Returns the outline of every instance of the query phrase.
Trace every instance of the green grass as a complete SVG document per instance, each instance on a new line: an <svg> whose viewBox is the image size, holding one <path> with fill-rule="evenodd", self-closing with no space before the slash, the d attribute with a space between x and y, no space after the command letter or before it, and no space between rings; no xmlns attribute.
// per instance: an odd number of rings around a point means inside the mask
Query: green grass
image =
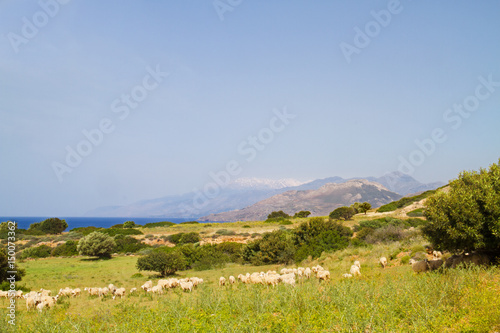
<svg viewBox="0 0 500 333"><path fill-rule="evenodd" d="M285 266L243 266L229 263L225 268L199 272L190 271L180 272L179 277L196 276L203 278L206 282L191 293L183 293L179 289L169 290L165 295L157 296L146 295L142 292L119 299L89 297L85 292L81 297L61 300L55 308L40 314L35 311L27 312L23 300L18 301L17 320L17 332L154 332L199 332L438 332L492 332L500 329L500 268L452 270L442 273L414 274L409 265L401 265L399 260L391 260L387 269L378 267L378 258L396 252L402 248L415 248L424 244L422 238L411 244L394 243L363 248L350 248L330 254L325 253L317 260L303 263L301 267L320 264L331 272L332 281L320 283L315 279L298 283L295 288L283 285L273 288L263 286L237 284L233 286L219 287L217 283L219 277L259 271L278 270ZM122 256L107 260L87 260L83 258L53 258L19 263L28 273L21 283L34 290L43 288L55 291L65 287L103 287L110 283L128 289L138 287L148 279L159 280L152 274L143 271L143 278L132 277L137 273L135 266L137 257ZM344 279L340 275L346 273L354 260L361 260L362 278ZM0 316L5 319L7 300L1 300ZM14 331L3 324L0 331Z"/></svg>

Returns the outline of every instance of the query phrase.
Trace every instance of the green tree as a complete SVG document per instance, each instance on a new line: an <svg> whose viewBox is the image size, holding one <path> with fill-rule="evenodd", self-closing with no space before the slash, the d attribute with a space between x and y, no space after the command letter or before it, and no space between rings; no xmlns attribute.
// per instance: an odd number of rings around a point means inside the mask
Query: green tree
<svg viewBox="0 0 500 333"><path fill-rule="evenodd" d="M93 232L79 240L78 244L77 249L81 255L96 256L100 258L110 258L116 247L116 244L112 237L109 236L100 232Z"/></svg>
<svg viewBox="0 0 500 333"><path fill-rule="evenodd" d="M290 215L289 215L282 210L278 211L274 211L268 215L267 219L283 219L290 218Z"/></svg>
<svg viewBox="0 0 500 333"><path fill-rule="evenodd" d="M47 234L59 234L63 232L67 227L68 229L68 225L65 220L62 220L58 218L50 218L40 222L34 223L30 225L28 231L38 231Z"/></svg>
<svg viewBox="0 0 500 333"><path fill-rule="evenodd" d="M293 217L296 218L307 218L311 213L310 211L306 211L302 210L302 211L295 213Z"/></svg>
<svg viewBox="0 0 500 333"><path fill-rule="evenodd" d="M60 244L52 250L51 255L55 257L60 256L71 256L78 255L77 245L77 241L69 240L63 244Z"/></svg>
<svg viewBox="0 0 500 333"><path fill-rule="evenodd" d="M355 209L351 207L344 206L336 209L329 214L330 219L336 220L343 219L347 221L348 220L352 218L355 214Z"/></svg>
<svg viewBox="0 0 500 333"><path fill-rule="evenodd" d="M450 183L448 191L440 191L427 199L424 214L429 223L423 227L423 232L436 248L453 252L469 252L475 250L500 251L500 159L498 164L492 164L488 170L481 168L479 172L473 171L463 171L458 178Z"/></svg>
<svg viewBox="0 0 500 333"><path fill-rule="evenodd" d="M153 252L145 256L138 259L136 265L137 269L141 271L154 271L158 272L162 276L171 275L175 273L176 271L185 269L186 265L186 261L183 255L177 251L173 251L168 253L162 252Z"/></svg>
<svg viewBox="0 0 500 333"><path fill-rule="evenodd" d="M294 245L294 239L295 235L290 231L284 230L276 230L276 231L265 233L261 239L252 242L247 245L244 250L243 255L244 260L253 264L254 265L261 265L281 263L286 264L293 262L296 249Z"/></svg>
<svg viewBox="0 0 500 333"><path fill-rule="evenodd" d="M366 212L371 209L371 204L367 202L364 202L360 204L358 208L358 212L364 213L366 216Z"/></svg>
<svg viewBox="0 0 500 333"><path fill-rule="evenodd" d="M123 228L133 228L137 226L134 221L127 221L123 224Z"/></svg>

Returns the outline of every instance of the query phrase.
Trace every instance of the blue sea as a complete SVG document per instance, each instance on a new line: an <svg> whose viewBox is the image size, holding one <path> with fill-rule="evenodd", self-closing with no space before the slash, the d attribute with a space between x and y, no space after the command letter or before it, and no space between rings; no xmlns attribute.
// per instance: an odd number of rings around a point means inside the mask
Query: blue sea
<svg viewBox="0 0 500 333"><path fill-rule="evenodd" d="M80 227L86 227L90 226L108 228L114 225L123 223L127 221L133 221L137 224L142 225L149 223L168 221L175 223L179 223L193 220L194 219L171 218L134 217L136 218L128 217L58 217L57 217L66 221L68 225L67 231ZM31 223L40 222L51 217L24 217L2 216L0 218L0 222L7 221L14 221L18 223L18 228L24 229L28 229Z"/></svg>

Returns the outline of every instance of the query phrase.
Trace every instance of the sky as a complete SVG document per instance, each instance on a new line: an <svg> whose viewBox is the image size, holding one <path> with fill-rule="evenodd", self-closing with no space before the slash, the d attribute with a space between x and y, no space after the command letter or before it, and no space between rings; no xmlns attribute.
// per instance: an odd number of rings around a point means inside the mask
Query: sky
<svg viewBox="0 0 500 333"><path fill-rule="evenodd" d="M346 177L382 176L397 169L424 183L455 179L462 170L477 170L498 162L500 143L500 33L500 1L402 1L210 0L157 1L3 0L0 4L0 216L79 216L99 206L120 205L202 189L216 178L221 185L241 177L310 180L335 176Z"/></svg>

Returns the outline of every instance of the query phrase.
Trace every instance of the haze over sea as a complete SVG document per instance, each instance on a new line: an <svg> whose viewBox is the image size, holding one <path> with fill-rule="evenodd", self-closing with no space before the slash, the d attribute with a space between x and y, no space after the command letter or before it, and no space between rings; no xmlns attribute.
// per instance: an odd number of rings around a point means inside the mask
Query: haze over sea
<svg viewBox="0 0 500 333"><path fill-rule="evenodd" d="M107 228L117 224L121 224L127 221L133 221L137 224L142 225L149 223L168 221L175 223L179 223L192 220L193 219L173 218L149 217L72 217L57 217L63 219L67 222L68 226L67 231L75 228L93 226ZM28 229L31 223L40 222L51 217L24 217L0 216L0 222L7 221L14 221L18 223L18 228L24 229Z"/></svg>

